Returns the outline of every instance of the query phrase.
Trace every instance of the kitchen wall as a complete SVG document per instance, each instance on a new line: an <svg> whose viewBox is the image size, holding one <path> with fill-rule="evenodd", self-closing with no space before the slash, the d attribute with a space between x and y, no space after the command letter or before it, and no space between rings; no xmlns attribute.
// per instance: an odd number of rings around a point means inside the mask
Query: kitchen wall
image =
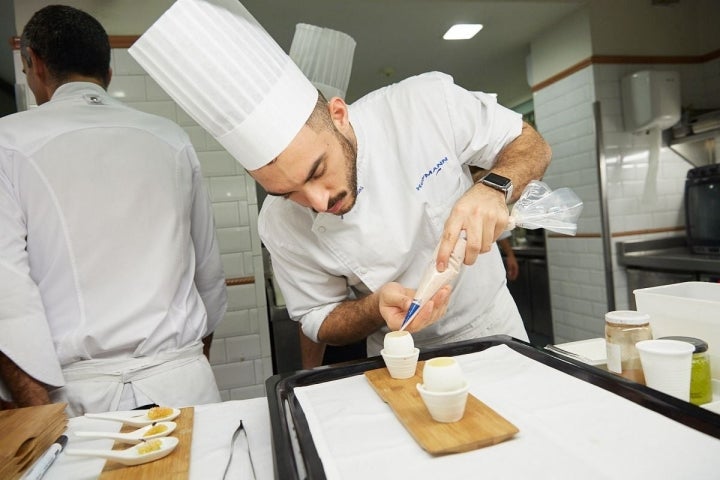
<svg viewBox="0 0 720 480"><path fill-rule="evenodd" d="M264 275L259 236L256 229L258 209L255 183L239 165L206 131L199 126L179 107L164 92L142 69L127 52L126 48L112 48L113 78L108 92L127 104L140 110L168 118L182 126L189 135L200 160L206 185L211 197L220 251L225 274L228 279L228 312L215 333L211 350L211 362L223 400L252 398L265 395L264 380L273 374L264 284ZM31 91L26 86L19 53L16 49L14 53L15 79L25 93L24 97L29 109L36 105Z"/></svg>
<svg viewBox="0 0 720 480"><path fill-rule="evenodd" d="M616 262L616 242L684 234L683 195L685 173L692 166L664 145L660 150L658 162L651 161L652 135L626 133L623 123L620 81L623 76L639 70L672 70L680 72L682 106L698 108L720 108L720 58L718 41L706 36L700 17L717 17L719 9L717 3L709 12L692 8L680 11L629 8L623 21L627 28L643 25L644 32L636 32L644 41L621 44L603 33L612 20L590 11L577 12L532 45L534 78L540 86L533 90L537 128L553 147L553 161L544 179L553 187L570 186L585 201L577 237L548 236L547 246L554 335L557 343L604 336L604 315L609 309L608 297L614 297L615 309L629 308L625 269ZM601 219L598 150L605 154L609 228L605 231ZM610 263L611 280L607 282L603 242L608 236L611 242ZM684 25L683 34L674 36L675 43L668 47L667 33L676 31L677 25ZM615 37L635 38L615 23ZM596 100L600 106L601 122L596 124L593 111ZM569 32L578 39L576 45L565 45ZM592 57L582 58L588 45L592 46ZM698 26L694 36L689 33L691 24ZM651 37L659 35L663 38L654 44ZM600 150L595 144L602 138ZM661 56L663 52L674 57ZM703 1L696 4L711 5Z"/></svg>

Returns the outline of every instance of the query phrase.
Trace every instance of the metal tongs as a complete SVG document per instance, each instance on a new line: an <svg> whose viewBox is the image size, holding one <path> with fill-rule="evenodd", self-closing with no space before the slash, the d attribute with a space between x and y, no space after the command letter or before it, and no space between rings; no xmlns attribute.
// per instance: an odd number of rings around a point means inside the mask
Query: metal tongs
<svg viewBox="0 0 720 480"><path fill-rule="evenodd" d="M247 448L247 452L250 464L252 475L253 480L257 478L256 477L252 456L250 449L249 440L247 433L243 425L243 421L240 419L238 428L234 432L231 440L230 449L230 455L224 471L223 478L224 480L226 477L233 459L234 449L236 441L238 437L241 432L244 434Z"/></svg>

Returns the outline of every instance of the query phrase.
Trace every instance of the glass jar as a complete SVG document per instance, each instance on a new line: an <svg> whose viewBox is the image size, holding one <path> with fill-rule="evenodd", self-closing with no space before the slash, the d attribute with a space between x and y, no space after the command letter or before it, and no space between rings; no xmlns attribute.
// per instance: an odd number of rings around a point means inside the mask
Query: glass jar
<svg viewBox="0 0 720 480"><path fill-rule="evenodd" d="M635 311L622 310L605 313L605 333L607 360L607 366L608 370L641 384L645 383L640 357L635 345L639 341L653 339L649 322L650 318L648 314Z"/></svg>
<svg viewBox="0 0 720 480"><path fill-rule="evenodd" d="M687 342L692 344L695 348L692 359L690 394L689 398L691 403L697 405L701 405L712 401L712 385L710 361L707 354L708 344L703 340L694 337L674 336L663 337L661 338Z"/></svg>

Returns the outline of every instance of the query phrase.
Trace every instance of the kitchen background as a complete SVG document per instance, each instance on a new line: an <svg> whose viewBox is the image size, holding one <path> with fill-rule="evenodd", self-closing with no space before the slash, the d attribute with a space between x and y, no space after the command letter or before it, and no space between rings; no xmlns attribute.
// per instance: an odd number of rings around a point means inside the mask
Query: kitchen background
<svg viewBox="0 0 720 480"><path fill-rule="evenodd" d="M626 74L642 70L677 71L680 76L682 105L685 112L720 110L720 3L715 0L463 1L421 0L365 1L295 0L250 0L242 2L287 51L297 22L307 22L348 32L358 42L347 98L350 102L375 88L423 71L441 70L454 75L458 83L470 89L497 92L500 103L533 116L537 128L553 148L553 161L544 179L552 188L571 187L586 205L575 238L544 235L540 257L547 267L547 320L537 326L537 341L559 343L603 336L604 312L631 306L626 268L618 262L617 242L683 236L683 194L685 174L692 165L669 146L667 131L656 162L653 156L653 135L625 131L620 82ZM198 152L213 204L224 268L228 281L229 305L227 316L214 337L211 360L224 400L264 396L264 380L274 372L270 313L276 301L266 291L269 268L264 260L256 227L261 193L243 169L201 128L177 106L129 56L126 49L172 2L168 0L150 2L135 0L69 0L64 2L96 15L111 35L113 48L111 93L134 107L172 119L185 128ZM34 106L33 94L26 87L17 50L12 44L0 51L0 115ZM464 46L434 47L426 40L429 22L442 23L433 29L442 32L455 21L486 23L486 29ZM35 10L53 2L34 0L0 0L0 32L6 39L17 35ZM701 162L716 162L719 132L709 143ZM530 301L516 292L518 304ZM530 274L533 281L545 272ZM522 237L515 240L521 252Z"/></svg>

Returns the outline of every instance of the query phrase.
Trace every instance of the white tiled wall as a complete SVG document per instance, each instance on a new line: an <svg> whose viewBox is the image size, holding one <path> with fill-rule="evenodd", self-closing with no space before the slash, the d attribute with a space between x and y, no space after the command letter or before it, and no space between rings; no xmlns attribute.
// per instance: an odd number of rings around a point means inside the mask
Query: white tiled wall
<svg viewBox="0 0 720 480"><path fill-rule="evenodd" d="M593 104L596 98L592 67L588 67L565 78L535 93L534 100L536 123L539 131L550 144L553 151L553 159L543 180L552 188L569 187L583 200L584 208L578 226L578 234L590 234L596 237L557 238L549 237L546 242L550 284L554 337L556 343L599 336L604 324L596 322L605 310L605 286L601 239L597 237L601 231L598 180L593 113Z"/></svg>
<svg viewBox="0 0 720 480"><path fill-rule="evenodd" d="M622 117L620 81L625 74L646 69L680 71L682 105L697 108L717 108L720 104L720 59L702 64L680 65L591 65L533 94L537 127L553 148L553 159L544 179L553 188L565 186L572 188L583 200L584 208L576 238L547 238L547 249L555 343L561 343L604 335L604 315L607 307L596 145L596 127L593 116L593 102L598 99L601 109L603 142L607 167L608 211L612 248L615 309L628 309L627 281L624 268L617 263L616 242L636 239L682 234L671 229L684 226L683 195L685 175L691 165L665 146L660 149L657 163L650 162L651 136L625 132ZM645 229L666 229L664 233L627 235Z"/></svg>
<svg viewBox="0 0 720 480"><path fill-rule="evenodd" d="M215 332L211 353L211 362L223 400L243 399L265 395L264 380L272 375L270 339L264 284L264 272L257 226L258 207L255 182L224 149L165 94L124 49L112 49L113 76L108 92L132 107L173 120L186 130L198 154L212 203L223 267L227 278L254 276L255 284L228 286L228 310L224 320ZM14 51L17 81L21 86L25 81L18 51ZM28 109L36 104L31 91L25 87L25 99Z"/></svg>

